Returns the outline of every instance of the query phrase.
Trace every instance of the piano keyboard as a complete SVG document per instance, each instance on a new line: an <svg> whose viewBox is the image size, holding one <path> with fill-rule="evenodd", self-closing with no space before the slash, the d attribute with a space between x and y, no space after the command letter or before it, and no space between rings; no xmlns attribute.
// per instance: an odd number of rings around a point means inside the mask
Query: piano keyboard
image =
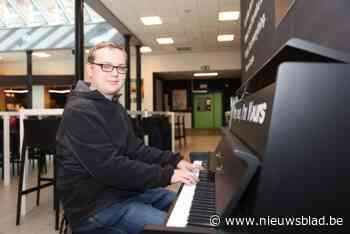
<svg viewBox="0 0 350 234"><path fill-rule="evenodd" d="M195 185L188 185L184 184L173 209L170 215L166 226L171 227L185 227L188 225L210 226L209 222L210 216L216 214L215 193L215 180L209 171L203 170L196 174L198 176L200 181ZM193 163L197 164L202 165L202 161L196 161Z"/></svg>

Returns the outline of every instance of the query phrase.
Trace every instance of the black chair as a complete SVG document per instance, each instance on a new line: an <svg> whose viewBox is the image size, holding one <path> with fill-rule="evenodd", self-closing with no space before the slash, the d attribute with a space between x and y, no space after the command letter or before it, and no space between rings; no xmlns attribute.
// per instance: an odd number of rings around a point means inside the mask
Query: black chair
<svg viewBox="0 0 350 234"><path fill-rule="evenodd" d="M182 115L181 121L183 122L181 122L182 128L182 136L184 140L184 144L186 145L187 144L186 135L185 120L185 115Z"/></svg>
<svg viewBox="0 0 350 234"><path fill-rule="evenodd" d="M186 139L185 124L185 116L184 115L180 116L176 116L175 124L175 140L179 140L179 145L181 148L182 144L181 142L183 138L184 144L185 146L187 143Z"/></svg>
<svg viewBox="0 0 350 234"><path fill-rule="evenodd" d="M0 131L0 164L1 174L1 178L4 179L4 160L3 149L4 151L3 146L3 131L1 131L2 129ZM1 120L0 120L1 122L3 121Z"/></svg>
<svg viewBox="0 0 350 234"><path fill-rule="evenodd" d="M151 117L143 118L142 121L142 126L144 130L145 134L149 135L149 145L153 147L155 147L162 150L171 150L171 127L169 123L168 117L157 116L153 116Z"/></svg>
<svg viewBox="0 0 350 234"><path fill-rule="evenodd" d="M3 153L4 149L4 143L3 145L4 141L3 134L4 134L3 129L3 119L0 118L0 164L1 174L1 178L4 179L4 157Z"/></svg>
<svg viewBox="0 0 350 234"><path fill-rule="evenodd" d="M21 162L20 158L19 141L20 143L19 137L20 139L19 132L19 125L17 128L17 126L13 129L12 127L10 130L10 162L12 166L12 175L15 176L15 168L17 169L17 173L19 172L20 168L20 162Z"/></svg>
<svg viewBox="0 0 350 234"><path fill-rule="evenodd" d="M19 152L19 130L15 129L10 129L10 162L12 166L12 171L13 177L15 174L15 164L17 167L17 171L19 171L19 165L20 161ZM2 179L4 176L4 157L3 153L4 149L4 141L3 122L0 118L0 168L2 168Z"/></svg>
<svg viewBox="0 0 350 234"><path fill-rule="evenodd" d="M41 173L44 161L46 156L45 152L54 152L56 144L56 133L61 119L45 119L41 120L35 119L28 119L24 121L24 134L22 147L21 152L20 174L18 186L17 208L16 225L20 225L21 208L22 196L37 191L37 205L39 205L40 195L40 189L53 185L54 187L54 198L55 220L55 229L58 230L59 216L59 205L56 187L56 161L54 156L53 159L54 164L53 171L53 178L42 177ZM23 186L24 166L27 159L25 155L28 148L36 148L40 149L38 164L38 169L37 186L24 190L23 191ZM43 180L47 183L42 184Z"/></svg>

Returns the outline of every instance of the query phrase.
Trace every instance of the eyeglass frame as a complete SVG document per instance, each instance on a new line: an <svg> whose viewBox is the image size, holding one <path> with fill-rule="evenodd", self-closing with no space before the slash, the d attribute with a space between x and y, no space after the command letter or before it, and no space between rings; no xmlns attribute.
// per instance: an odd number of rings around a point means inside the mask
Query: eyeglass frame
<svg viewBox="0 0 350 234"><path fill-rule="evenodd" d="M98 63L94 62L90 64L98 65L101 69L102 71L107 72L113 72L113 71L115 68L118 73L119 74L126 74L128 70L127 66L126 65L120 66L115 66L111 64L105 63ZM104 64L105 65L108 65L112 67L112 70L108 71L110 70L107 70L103 69ZM119 69L121 68L124 67L125 69L125 73L121 72L120 71Z"/></svg>

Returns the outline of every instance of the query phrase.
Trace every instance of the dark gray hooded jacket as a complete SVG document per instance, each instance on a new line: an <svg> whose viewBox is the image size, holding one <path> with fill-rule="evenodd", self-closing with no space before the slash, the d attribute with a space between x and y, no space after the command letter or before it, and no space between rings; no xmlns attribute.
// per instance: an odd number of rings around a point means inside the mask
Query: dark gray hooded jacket
<svg viewBox="0 0 350 234"><path fill-rule="evenodd" d="M66 104L61 124L57 133L57 185L59 197L69 221L74 226L83 218L89 216L102 209L122 200L142 192L146 189L169 185L175 166L180 160L179 156L167 151L162 151L152 147L146 146L134 134L130 120L125 110L119 103L111 101L97 91L91 91L85 82L80 81L72 92Z"/></svg>

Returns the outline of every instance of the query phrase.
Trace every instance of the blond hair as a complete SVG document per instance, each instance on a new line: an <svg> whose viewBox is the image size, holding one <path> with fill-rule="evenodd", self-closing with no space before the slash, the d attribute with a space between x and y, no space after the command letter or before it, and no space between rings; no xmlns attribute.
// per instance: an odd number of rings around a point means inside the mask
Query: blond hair
<svg viewBox="0 0 350 234"><path fill-rule="evenodd" d="M97 44L94 47L89 50L89 53L87 59L88 63L90 63L90 64L95 62L95 58L96 52L98 49L106 48L117 49L121 50L125 55L126 57L126 53L124 47L116 43L112 42L101 42Z"/></svg>

